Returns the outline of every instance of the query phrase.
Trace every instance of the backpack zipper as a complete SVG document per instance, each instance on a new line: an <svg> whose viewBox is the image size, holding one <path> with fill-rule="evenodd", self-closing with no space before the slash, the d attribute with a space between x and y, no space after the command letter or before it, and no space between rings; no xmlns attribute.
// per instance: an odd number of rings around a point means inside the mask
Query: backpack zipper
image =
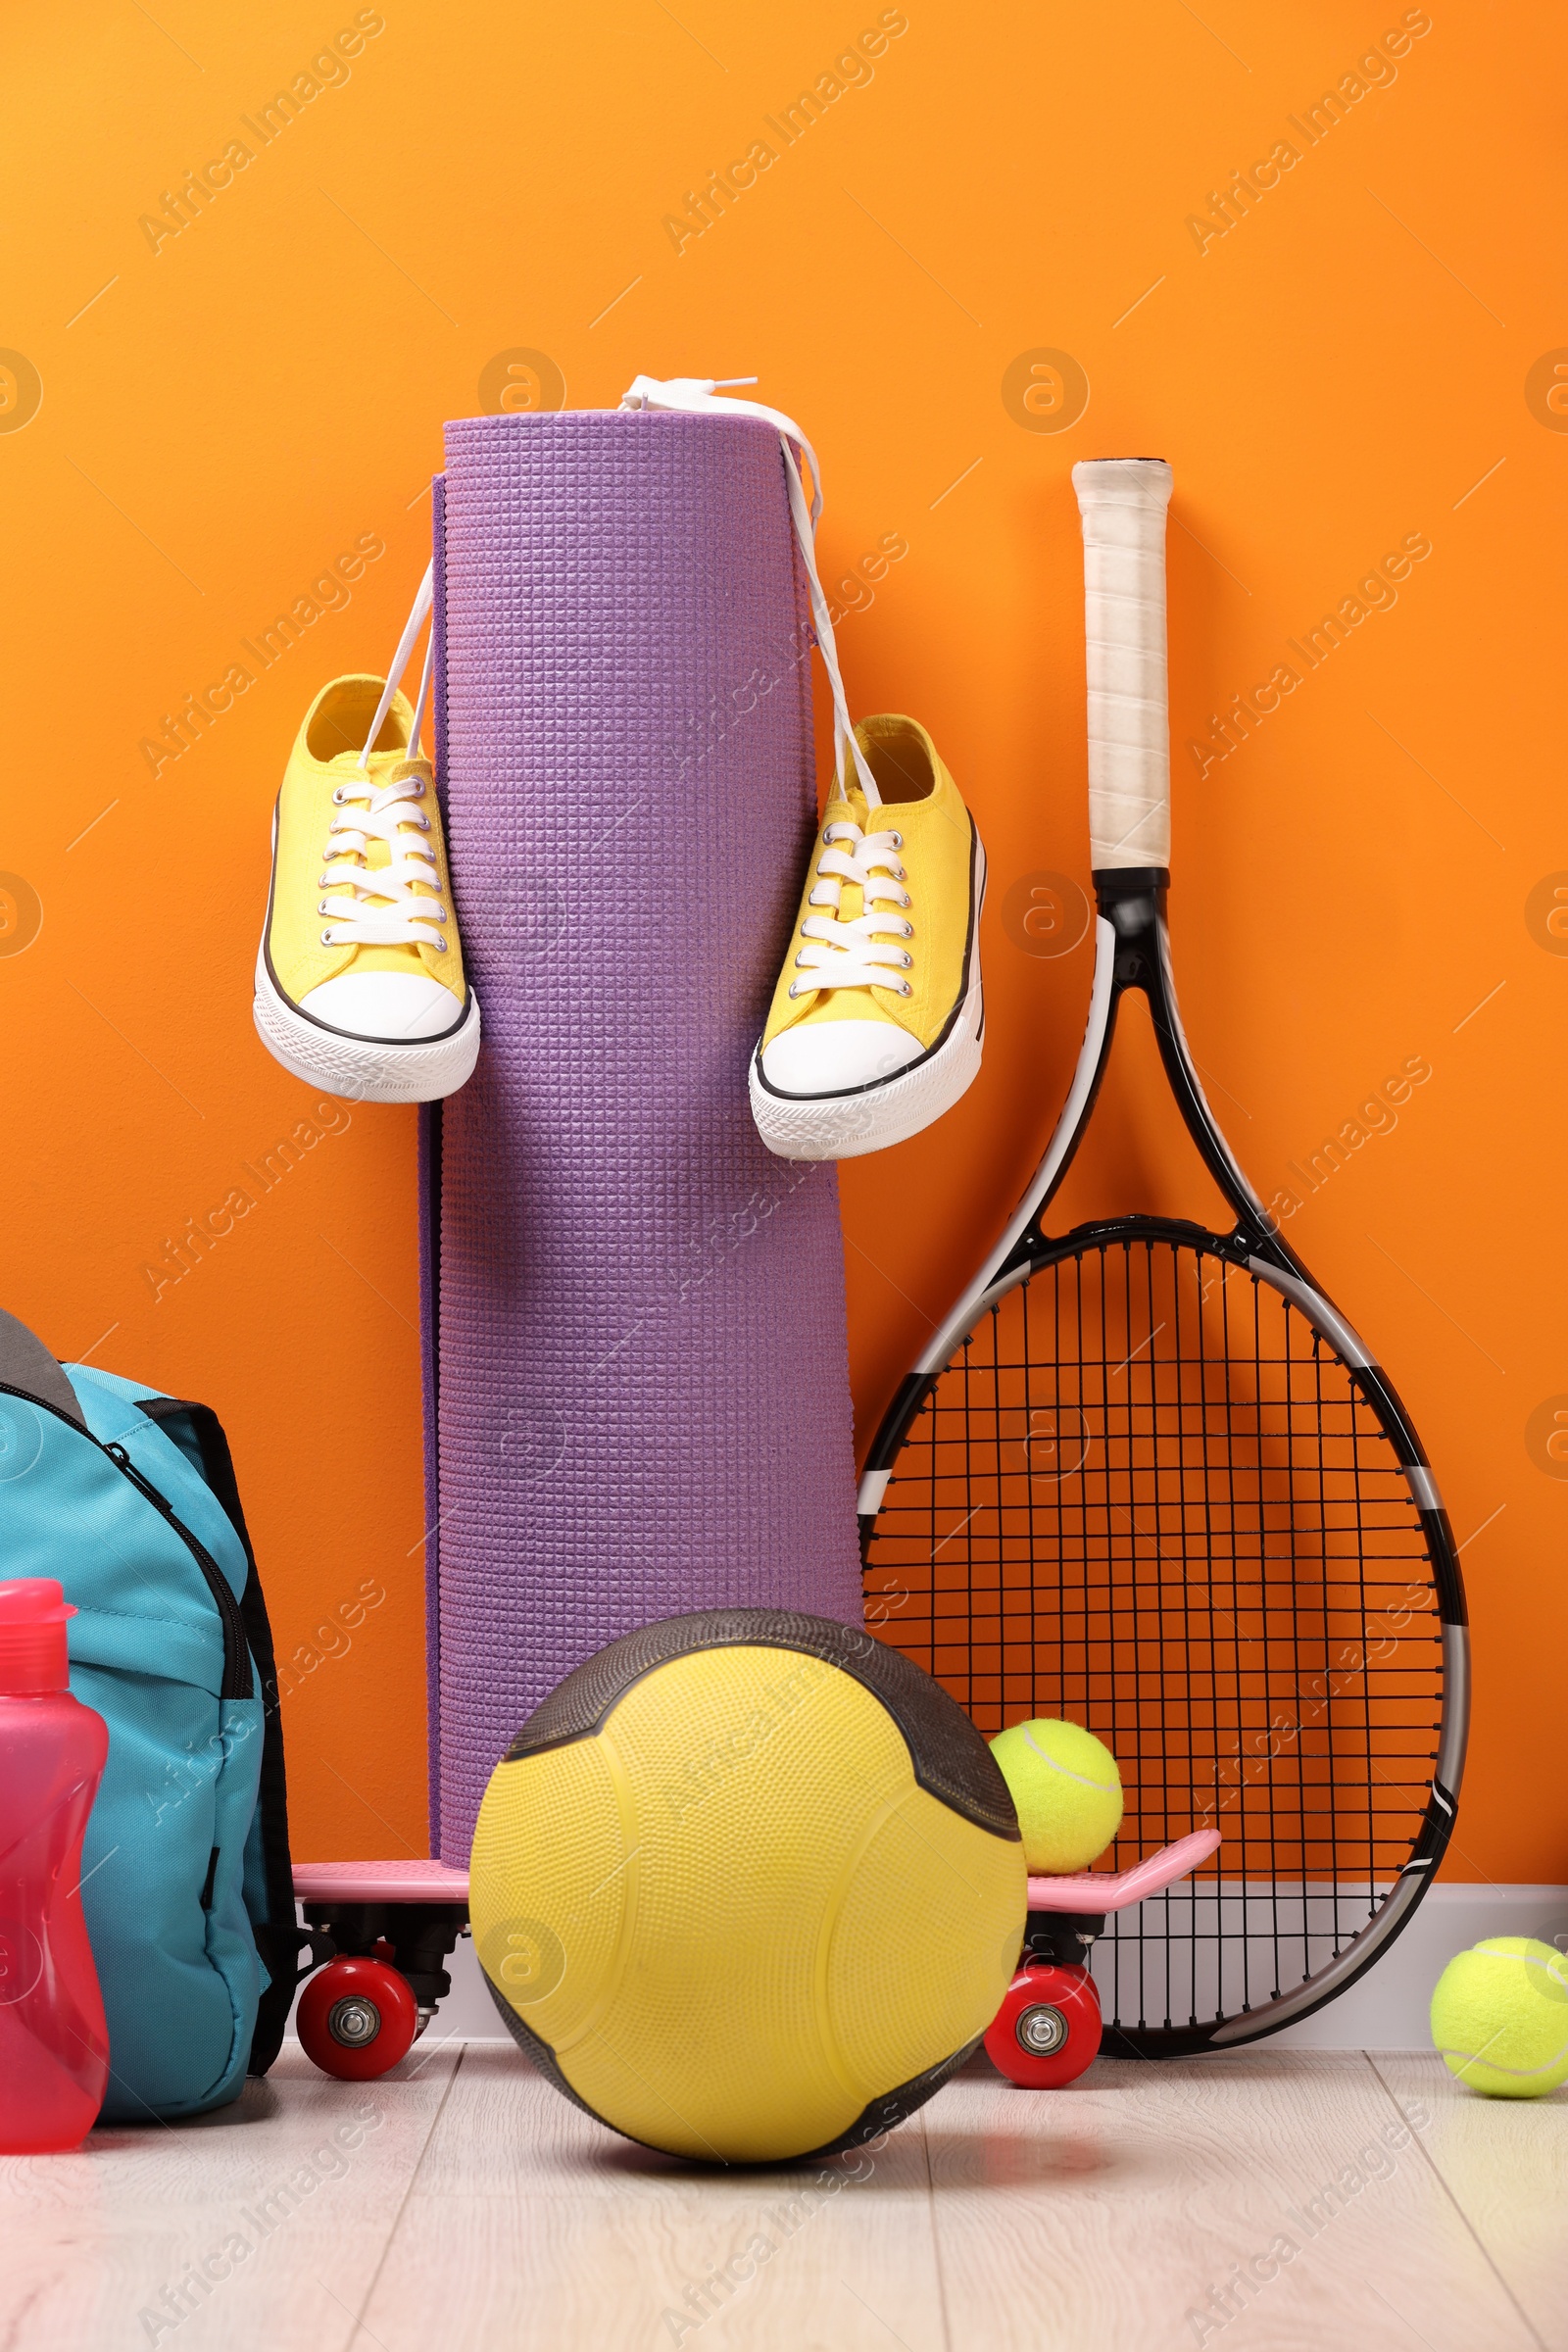
<svg viewBox="0 0 1568 2352"><path fill-rule="evenodd" d="M220 1616L223 1640L223 1665L220 1700L248 1699L256 1693L240 1606L219 1563L181 1520L160 1491L136 1468L122 1445L101 1443L91 1431L46 1399L8 1383L0 1382L0 1394L13 1395L74 1428L113 1461L117 1468L161 1514L185 1544L200 1569Z"/></svg>
<svg viewBox="0 0 1568 2352"><path fill-rule="evenodd" d="M222 1570L196 1536L181 1521L168 1500L134 1464L122 1445L111 1442L102 1447L110 1459L163 1516L187 1546L203 1574L222 1622L224 1661L220 1700L252 1698L255 1691L240 1606Z"/></svg>

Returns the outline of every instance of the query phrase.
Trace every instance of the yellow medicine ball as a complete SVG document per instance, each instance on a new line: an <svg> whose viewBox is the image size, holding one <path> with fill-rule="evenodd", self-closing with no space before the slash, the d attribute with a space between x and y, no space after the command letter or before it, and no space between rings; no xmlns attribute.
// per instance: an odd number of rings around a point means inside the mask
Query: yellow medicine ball
<svg viewBox="0 0 1568 2352"><path fill-rule="evenodd" d="M1013 1805L986 1743L955 1701L918 1666L856 1628L807 1615L736 1608L672 1618L616 1641L572 1673L530 1718L489 1782L470 1856L470 1918L479 1959L501 2013L519 2043L569 2098L631 2139L701 2161L773 2161L857 2144L901 2120L942 2084L991 2023L1018 1962L1026 1915L1026 1870Z"/></svg>

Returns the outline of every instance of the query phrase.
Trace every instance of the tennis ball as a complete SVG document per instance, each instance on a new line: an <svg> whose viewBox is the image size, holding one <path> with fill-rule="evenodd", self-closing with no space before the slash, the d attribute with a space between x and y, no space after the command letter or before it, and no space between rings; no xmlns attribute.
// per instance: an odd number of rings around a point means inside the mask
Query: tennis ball
<svg viewBox="0 0 1568 2352"><path fill-rule="evenodd" d="M1004 1776L1017 1812L1029 1871L1046 1876L1076 1872L1101 1854L1115 1835L1123 1814L1122 1785L1115 1758L1100 1740L1078 1725L1062 1720L1036 1719L1004 1729L991 1743L991 1752Z"/></svg>
<svg viewBox="0 0 1568 2352"><path fill-rule="evenodd" d="M1434 2043L1456 2078L1485 2095L1519 2098L1543 2096L1568 2081L1568 1956L1544 1942L1521 1936L1489 1937L1447 1963L1431 1999L1431 2028Z"/></svg>

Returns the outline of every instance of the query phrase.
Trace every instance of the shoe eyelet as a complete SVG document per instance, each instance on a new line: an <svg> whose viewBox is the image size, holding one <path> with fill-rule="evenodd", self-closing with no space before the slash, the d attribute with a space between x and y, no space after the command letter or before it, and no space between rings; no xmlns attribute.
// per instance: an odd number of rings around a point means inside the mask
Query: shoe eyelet
<svg viewBox="0 0 1568 2352"><path fill-rule="evenodd" d="M793 1001L797 996L798 992L798 983L792 982L787 991L787 995L788 999Z"/></svg>
<svg viewBox="0 0 1568 2352"><path fill-rule="evenodd" d="M330 930L323 929L319 936L319 943L324 947L332 945Z"/></svg>
<svg viewBox="0 0 1568 2352"><path fill-rule="evenodd" d="M329 910L326 902L323 900L318 903L317 910L319 916L327 914Z"/></svg>
<svg viewBox="0 0 1568 2352"><path fill-rule="evenodd" d="M439 936L435 944L438 952L445 954L448 950L448 940L443 936Z"/></svg>
<svg viewBox="0 0 1568 2352"><path fill-rule="evenodd" d="M901 833L895 830L890 835L892 847L897 852L901 852L905 845L904 838Z"/></svg>
<svg viewBox="0 0 1568 2352"><path fill-rule="evenodd" d="M912 968L913 957L906 951L903 956L903 967L906 970Z"/></svg>
<svg viewBox="0 0 1568 2352"><path fill-rule="evenodd" d="M907 981L904 981L899 984L899 993L905 998L912 997L913 991L911 984Z"/></svg>
<svg viewBox="0 0 1568 2352"><path fill-rule="evenodd" d="M339 786L334 788L331 797L334 806L344 806L345 798L343 788Z"/></svg>

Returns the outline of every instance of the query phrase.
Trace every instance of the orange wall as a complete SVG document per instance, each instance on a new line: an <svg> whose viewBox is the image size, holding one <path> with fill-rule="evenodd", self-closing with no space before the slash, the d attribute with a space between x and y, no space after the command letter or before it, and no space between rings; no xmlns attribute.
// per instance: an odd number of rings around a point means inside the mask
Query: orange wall
<svg viewBox="0 0 1568 2352"><path fill-rule="evenodd" d="M1390 1364L1430 1446L1464 1549L1478 1643L1476 1733L1452 1877L1568 1880L1560 1740L1568 1482L1539 1434L1568 1385L1560 1218L1567 941L1545 923L1568 852L1552 698L1561 668L1564 427L1545 397L1567 328L1540 254L1563 199L1555 112L1568 41L1552 7L1446 8L1313 144L1290 122L1409 16L1395 4L994 10L913 0L874 66L789 147L765 125L880 17L876 5L618 0L588 10L387 2L348 72L266 146L245 124L356 17L352 5L88 4L7 23L3 345L28 363L0 377L9 663L0 977L5 1064L4 1298L58 1348L216 1402L229 1426L285 1650L371 1578L388 1595L289 1702L299 1852L423 1851L422 1672L413 1113L356 1108L193 1271L156 1297L144 1267L310 1107L255 1040L248 1011L273 793L300 713L327 675L384 661L422 563L442 419L475 410L486 365L519 346L549 355L575 405L612 405L634 372L747 373L808 428L825 460L824 570L838 578L891 530L909 548L840 632L853 706L917 710L971 797L992 857L985 1073L942 1130L845 1174L857 1395L867 1420L1005 1211L1064 1090L1087 1001L1089 950L1031 954L1007 900L1045 870L1087 884L1077 458L1157 451L1173 460L1174 938L1189 1032L1241 1157L1267 1196L1411 1056L1432 1076L1292 1217L1289 1235ZM1432 551L1237 749L1202 774L1184 747L1411 533ZM386 551L193 745L153 771L141 742L367 533ZM1012 384L1042 348L1071 355L1090 401L1065 430L1027 429ZM678 249L663 218L760 138L783 150L726 215ZM193 224L154 242L140 218L237 138L256 151ZM1152 1205L1199 1205L1185 1170L1140 1143L1132 1072L1120 1188ZM1222 236L1207 193L1285 140L1300 155Z"/></svg>

